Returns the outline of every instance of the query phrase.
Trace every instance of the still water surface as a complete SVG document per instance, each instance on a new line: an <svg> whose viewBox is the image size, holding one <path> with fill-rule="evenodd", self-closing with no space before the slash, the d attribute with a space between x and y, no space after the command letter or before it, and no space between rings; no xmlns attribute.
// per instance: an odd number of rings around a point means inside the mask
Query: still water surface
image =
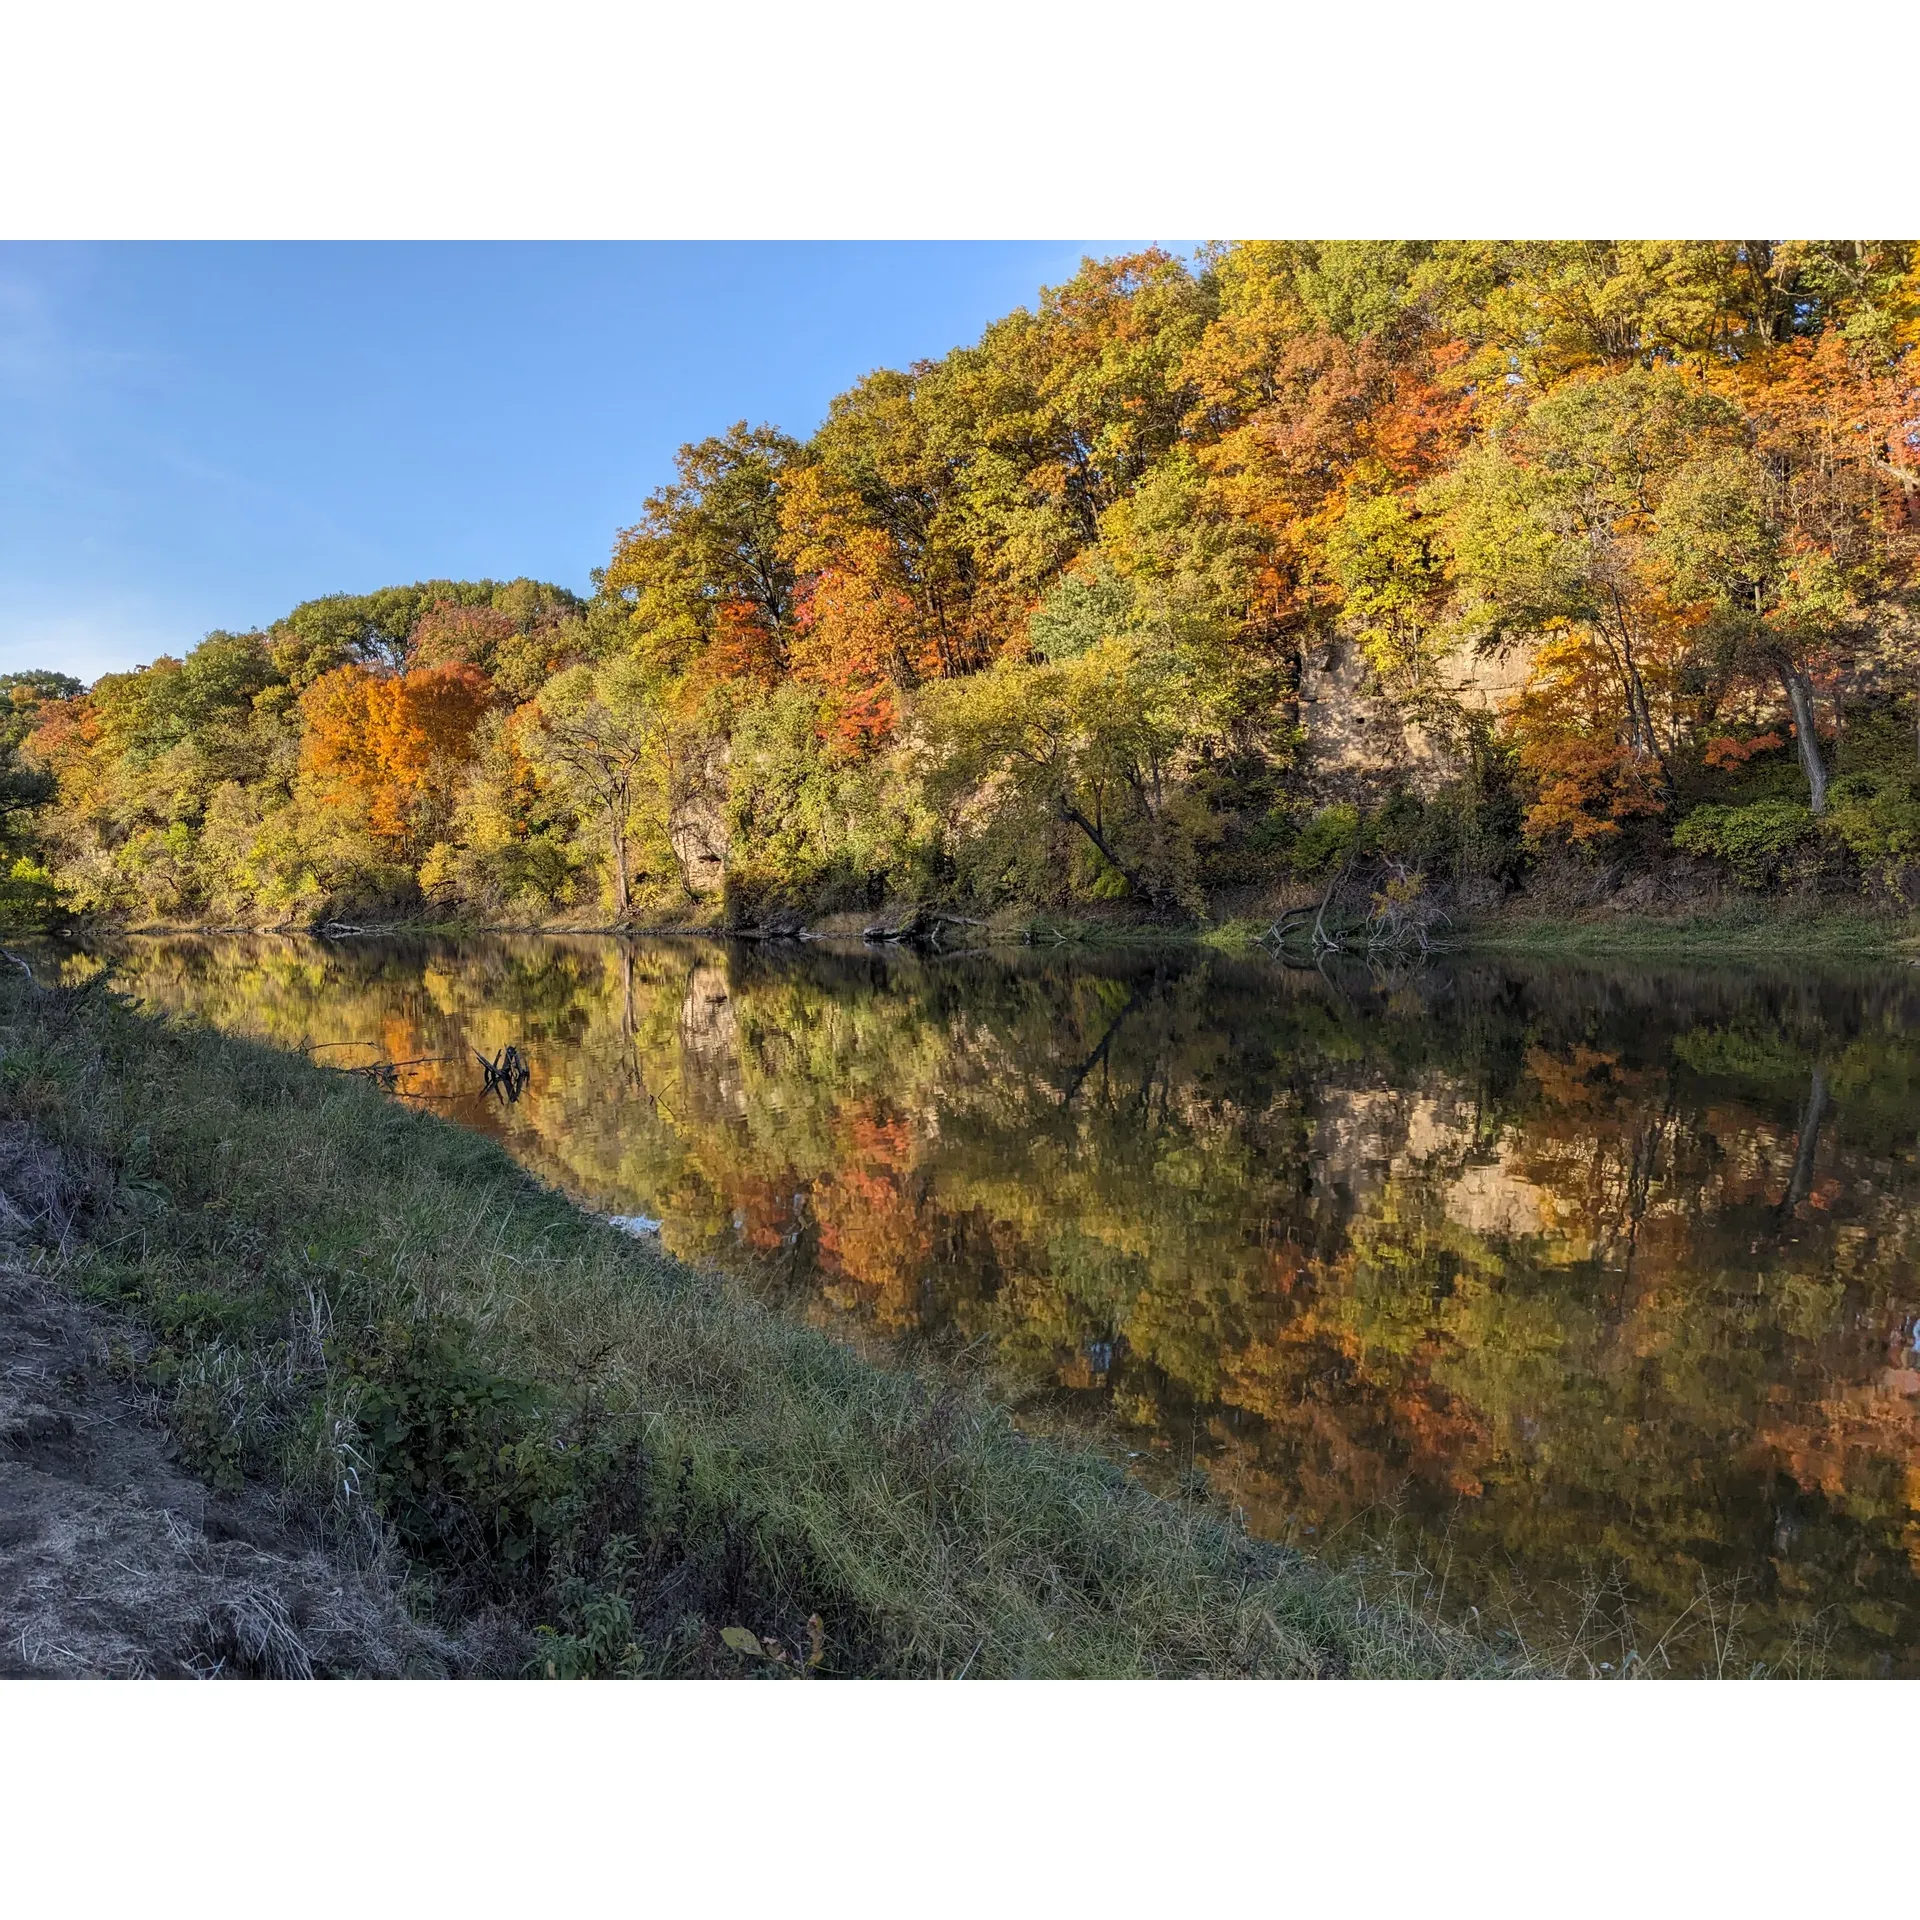
<svg viewBox="0 0 1920 1920"><path fill-rule="evenodd" d="M862 1342L906 1343L988 1366L1031 1423L1081 1423L1162 1483L1195 1470L1259 1532L1424 1573L1443 1605L1626 1655L1664 1647L1682 1669L1920 1672L1920 977L1900 966L1838 977L1456 962L1397 978L1333 977L1195 950L1070 957L912 954L560 937L434 942L215 937L133 941L110 951L122 981L149 1001L340 1064L394 1060L403 1093L497 1136L524 1162L601 1213L656 1216L672 1251L729 1268L785 1307ZM481 1096L474 1054L513 1042L529 1057L532 1081L515 1102Z"/></svg>

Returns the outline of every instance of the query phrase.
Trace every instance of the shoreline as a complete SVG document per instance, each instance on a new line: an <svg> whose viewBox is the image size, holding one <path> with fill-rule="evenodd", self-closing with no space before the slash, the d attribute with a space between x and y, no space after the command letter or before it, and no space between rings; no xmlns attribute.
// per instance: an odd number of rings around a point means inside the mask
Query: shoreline
<svg viewBox="0 0 1920 1920"><path fill-rule="evenodd" d="M1561 915L1515 912L1462 921L1432 943L1432 956L1598 959L1674 959L1703 962L1789 962L1796 958L1920 960L1920 914L1891 916L1838 905L1807 911L1783 903L1779 907L1660 917L1617 914ZM820 922L865 918L830 914L809 925L774 930L716 925L594 923L486 923L413 919L349 927L291 923L263 925L164 923L138 925L79 923L52 937L69 939L246 936L300 936L336 942L363 939L522 937L596 937L884 947L905 943L931 957L1004 948L1087 950L1121 947L1209 947L1228 952L1266 951L1263 922L1242 916L1211 922L1164 923L1121 920L1013 920L971 928L965 948L864 938L858 926L827 927Z"/></svg>
<svg viewBox="0 0 1920 1920"><path fill-rule="evenodd" d="M224 1498L270 1502L286 1530L392 1569L442 1672L569 1676L854 1677L1501 1675L1525 1670L1506 1649L1448 1628L1299 1553L1253 1540L1201 1497L1162 1499L1100 1453L1022 1434L976 1387L929 1369L881 1366L601 1221L537 1182L494 1143L295 1055L138 1013L101 988L50 989L0 978L0 1068L12 1109L0 1172L35 1167L41 1199L15 1210L40 1222L12 1256L88 1309L139 1330L126 1378L159 1409L183 1468Z"/></svg>

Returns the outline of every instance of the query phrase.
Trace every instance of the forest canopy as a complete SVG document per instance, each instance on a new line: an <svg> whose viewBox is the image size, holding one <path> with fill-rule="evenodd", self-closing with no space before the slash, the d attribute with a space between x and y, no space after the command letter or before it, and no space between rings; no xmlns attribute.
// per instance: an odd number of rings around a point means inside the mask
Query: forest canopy
<svg viewBox="0 0 1920 1920"><path fill-rule="evenodd" d="M742 421L680 451L675 474L616 536L589 598L537 581L437 581L309 601L259 632L211 634L188 652L84 687L54 672L0 681L0 910L228 924L423 914L520 923L764 916L936 899L1059 909L1110 900L1164 918L1270 893L1367 854L1488 903L1545 866L1674 863L1753 889L1811 885L1906 898L1920 850L1920 251L1913 242L1251 242L1099 260L940 359L873 373L836 399L811 439Z"/></svg>

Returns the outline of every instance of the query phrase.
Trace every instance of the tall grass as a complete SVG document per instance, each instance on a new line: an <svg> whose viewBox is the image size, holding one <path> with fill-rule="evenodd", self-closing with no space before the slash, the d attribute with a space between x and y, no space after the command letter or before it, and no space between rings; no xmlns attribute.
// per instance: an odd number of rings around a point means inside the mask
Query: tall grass
<svg viewBox="0 0 1920 1920"><path fill-rule="evenodd" d="M344 1538L371 1529L406 1556L418 1605L448 1627L485 1620L494 1663L556 1673L969 1675L1442 1675L1510 1671L1497 1650L1282 1548L1256 1543L1203 1504L1156 1498L1096 1453L1024 1436L975 1389L928 1372L880 1367L577 1210L483 1139L301 1058L136 1012L103 988L39 988L16 976L0 982L0 1089L13 1124L59 1155L66 1193L41 1215L37 1264L144 1324L154 1344L144 1363L188 1459L210 1478L266 1480Z"/></svg>

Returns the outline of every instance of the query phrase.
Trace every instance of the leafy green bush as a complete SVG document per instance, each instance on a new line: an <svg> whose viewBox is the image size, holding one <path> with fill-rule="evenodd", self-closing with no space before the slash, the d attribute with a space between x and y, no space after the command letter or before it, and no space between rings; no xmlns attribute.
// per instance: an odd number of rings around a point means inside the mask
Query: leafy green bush
<svg viewBox="0 0 1920 1920"><path fill-rule="evenodd" d="M1833 783L1823 829L1848 848L1869 876L1876 877L1891 891L1898 889L1903 872L1920 852L1920 799L1913 776L1879 771L1845 775Z"/></svg>
<svg viewBox="0 0 1920 1920"><path fill-rule="evenodd" d="M43 926L59 916L59 900L52 876L46 869L24 855L0 871L0 925Z"/></svg>
<svg viewBox="0 0 1920 1920"><path fill-rule="evenodd" d="M1285 853L1290 849L1296 837L1296 824L1291 813L1283 807L1275 807L1262 816L1246 833L1243 844L1255 858L1264 858Z"/></svg>
<svg viewBox="0 0 1920 1920"><path fill-rule="evenodd" d="M1415 843L1403 850L1408 857L1432 873L1451 875L1456 880L1480 879L1507 887L1517 884L1530 858L1524 835L1525 804L1504 763L1495 761L1443 789L1425 805Z"/></svg>
<svg viewBox="0 0 1920 1920"><path fill-rule="evenodd" d="M406 1330L392 1336L362 1365L358 1421L373 1468L375 1501L415 1550L448 1546L476 1527L490 1550L512 1564L525 1560L548 1536L575 1469L554 1429L551 1394L477 1364L443 1340Z"/></svg>
<svg viewBox="0 0 1920 1920"><path fill-rule="evenodd" d="M1312 878L1327 873L1341 864L1351 855L1365 850L1366 830L1358 808L1343 804L1324 809L1313 815L1299 832L1291 851L1291 863L1297 877Z"/></svg>
<svg viewBox="0 0 1920 1920"><path fill-rule="evenodd" d="M1808 806L1798 801L1771 799L1740 807L1713 805L1697 808L1673 830L1673 845L1681 851L1719 858L1727 863L1742 886L1761 888L1774 882L1795 852L1813 833L1814 821Z"/></svg>
<svg viewBox="0 0 1920 1920"><path fill-rule="evenodd" d="M1203 803L1181 804L1177 770L1193 736L1194 687L1176 658L1132 641L1103 641L1059 664L998 665L992 671L922 689L916 718L936 768L929 790L947 821L957 877L975 899L1135 896L1156 909L1199 907L1199 849L1217 833Z"/></svg>

